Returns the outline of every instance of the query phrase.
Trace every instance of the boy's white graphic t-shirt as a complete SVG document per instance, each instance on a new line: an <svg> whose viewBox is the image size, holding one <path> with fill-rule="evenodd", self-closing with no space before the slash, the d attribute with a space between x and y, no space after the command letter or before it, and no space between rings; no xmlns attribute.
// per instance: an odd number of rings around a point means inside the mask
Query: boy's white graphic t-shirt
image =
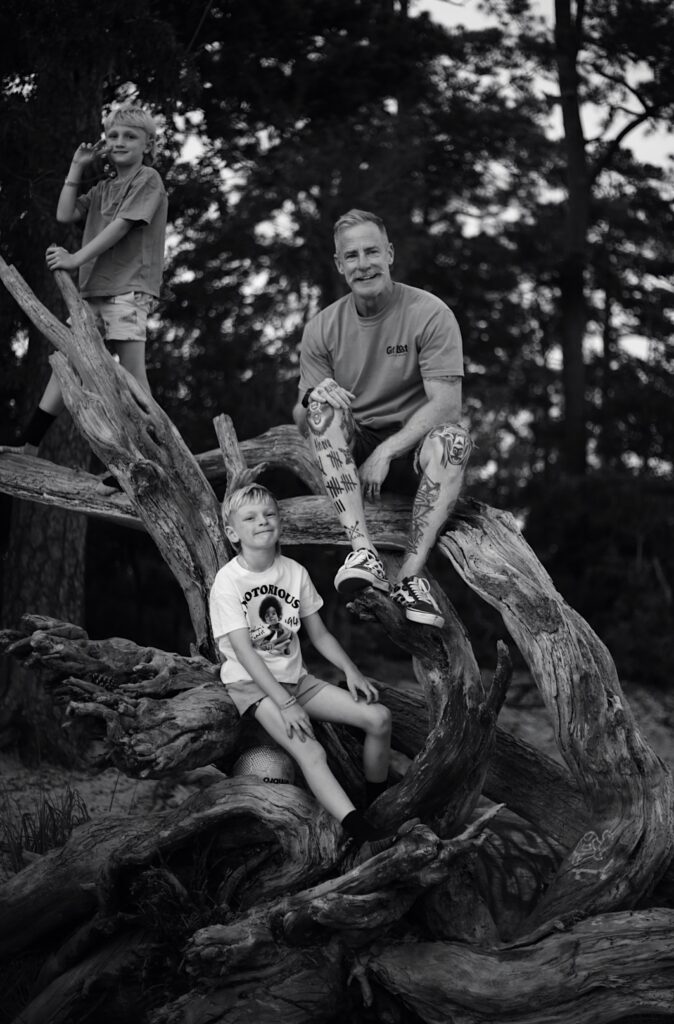
<svg viewBox="0 0 674 1024"><path fill-rule="evenodd" d="M237 660L228 633L243 628L248 628L253 645L276 680L288 684L295 684L304 672L298 633L302 618L319 610L323 603L306 570L299 562L282 555L277 555L271 567L261 572L255 572L243 566L237 556L219 570L211 587L209 602L212 629L220 651L226 657L220 673L223 683L252 679L250 675Z"/></svg>

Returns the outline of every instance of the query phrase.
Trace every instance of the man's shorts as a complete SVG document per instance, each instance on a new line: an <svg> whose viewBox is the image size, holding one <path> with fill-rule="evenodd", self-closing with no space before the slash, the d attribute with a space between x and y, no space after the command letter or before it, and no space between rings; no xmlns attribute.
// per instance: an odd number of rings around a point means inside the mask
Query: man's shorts
<svg viewBox="0 0 674 1024"><path fill-rule="evenodd" d="M419 484L419 476L417 452L411 451L392 461L387 476L382 485L382 490L412 497L416 494ZM384 430L376 430L356 422L356 427L353 448L353 454L357 466L361 465L375 449L380 444L388 437L395 433L401 428L402 423Z"/></svg>
<svg viewBox="0 0 674 1024"><path fill-rule="evenodd" d="M85 299L95 318L97 327L106 341L122 341L145 342L148 315L155 309L156 301L150 294L136 291L113 296L90 297Z"/></svg>
<svg viewBox="0 0 674 1024"><path fill-rule="evenodd" d="M225 683L227 691L241 716L254 710L261 700L268 696L253 680L241 680ZM280 682L280 685L285 689L289 696L295 696L299 704L303 706L329 684L308 673L300 677L297 683L293 684Z"/></svg>

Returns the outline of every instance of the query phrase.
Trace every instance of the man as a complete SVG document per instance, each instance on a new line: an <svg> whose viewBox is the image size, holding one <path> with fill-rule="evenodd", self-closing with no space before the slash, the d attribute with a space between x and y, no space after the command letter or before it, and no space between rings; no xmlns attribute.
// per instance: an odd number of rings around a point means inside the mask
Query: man
<svg viewBox="0 0 674 1024"><path fill-rule="evenodd" d="M334 579L337 590L348 596L369 584L387 593L390 586L365 524L363 500L378 501L383 486L414 494L411 526L402 563L390 596L404 607L409 621L440 627L445 622L421 570L459 494L472 441L458 421L461 409L462 347L459 328L451 309L430 293L394 282L391 277L394 252L383 222L374 213L353 209L339 219L334 228L336 265L351 293L324 309L305 326L301 347L299 398L292 415L302 433L309 436L330 497L353 549Z"/></svg>

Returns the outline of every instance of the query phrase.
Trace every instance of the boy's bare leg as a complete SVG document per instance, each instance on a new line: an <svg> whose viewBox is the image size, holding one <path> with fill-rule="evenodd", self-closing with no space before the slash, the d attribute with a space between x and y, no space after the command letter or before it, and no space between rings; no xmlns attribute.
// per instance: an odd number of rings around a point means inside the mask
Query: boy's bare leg
<svg viewBox="0 0 674 1024"><path fill-rule="evenodd" d="M52 374L39 403L39 408L53 416L56 417L65 409L65 404L62 397L60 387L54 374Z"/></svg>
<svg viewBox="0 0 674 1024"><path fill-rule="evenodd" d="M347 594L370 584L386 592L389 588L384 570L366 526L360 480L351 449L355 428L353 417L349 410L335 408L326 402L310 400L308 408L307 425L314 454L324 479L327 492L333 503L339 520L353 551L335 578L335 585L340 592Z"/></svg>
<svg viewBox="0 0 674 1024"><path fill-rule="evenodd" d="M347 691L333 685L328 685L321 690L306 703L305 707L311 718L322 721L350 725L362 730L365 734L363 750L363 766L365 779L369 782L376 783L385 782L388 776L392 724L390 711L385 705L378 703L367 704L364 700L356 702Z"/></svg>
<svg viewBox="0 0 674 1024"><path fill-rule="evenodd" d="M43 425L37 422L38 436L41 438L55 418L64 410L65 406L57 380L54 374L52 373L38 405L38 410L48 415L41 418L47 422ZM37 456L39 448L39 443L25 442L15 445L0 445L0 451ZM26 432L30 434L36 427L36 421L40 418L37 410L33 415Z"/></svg>
<svg viewBox="0 0 674 1024"><path fill-rule="evenodd" d="M121 364L136 380L147 393L151 395L151 391L146 371L145 358L145 342L139 341L115 341L110 343L115 346Z"/></svg>
<svg viewBox="0 0 674 1024"><path fill-rule="evenodd" d="M272 738L293 757L300 767L307 783L318 801L340 823L350 813L355 810L355 806L332 773L328 766L325 751L318 741L309 737L301 741L294 732L292 737L288 737L281 712L271 699L264 699L257 707L255 717Z"/></svg>
<svg viewBox="0 0 674 1024"><path fill-rule="evenodd" d="M422 475L413 506L411 523L405 550L392 595L405 609L407 618L411 621L440 628L444 623L444 619L426 581L421 575L431 550L435 543L460 494L466 467L472 447L470 436L463 427L453 424L444 424L432 429L424 441L419 454L419 465Z"/></svg>

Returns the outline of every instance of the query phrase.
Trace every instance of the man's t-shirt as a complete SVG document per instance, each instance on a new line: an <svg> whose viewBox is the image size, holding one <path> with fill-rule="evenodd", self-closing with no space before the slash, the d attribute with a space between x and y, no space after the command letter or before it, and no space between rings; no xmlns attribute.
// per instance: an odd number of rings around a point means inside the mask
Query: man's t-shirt
<svg viewBox="0 0 674 1024"><path fill-rule="evenodd" d="M463 375L462 339L455 316L446 304L429 292L394 282L391 298L385 309L370 318L358 315L352 293L325 308L306 324L302 338L300 364L300 396L329 376L356 395L351 407L356 421L375 429L397 428L427 401L423 381Z"/></svg>
<svg viewBox="0 0 674 1024"><path fill-rule="evenodd" d="M242 565L237 556L220 569L211 588L209 606L212 629L221 654L227 658L221 667L221 678L224 683L251 679L250 675L237 660L228 633L248 627L252 643L276 680L288 684L296 683L304 671L298 635L301 619L319 610L324 603L302 564L278 554L271 567L263 572L254 572Z"/></svg>
<svg viewBox="0 0 674 1024"><path fill-rule="evenodd" d="M133 222L130 231L106 252L82 265L79 271L79 286L82 297L98 297L119 295L134 291L143 292L159 298L162 279L168 200L161 177L153 167L142 166L130 180L113 179L101 181L77 200L77 208L86 216L82 244L86 245L114 220L120 218Z"/></svg>

